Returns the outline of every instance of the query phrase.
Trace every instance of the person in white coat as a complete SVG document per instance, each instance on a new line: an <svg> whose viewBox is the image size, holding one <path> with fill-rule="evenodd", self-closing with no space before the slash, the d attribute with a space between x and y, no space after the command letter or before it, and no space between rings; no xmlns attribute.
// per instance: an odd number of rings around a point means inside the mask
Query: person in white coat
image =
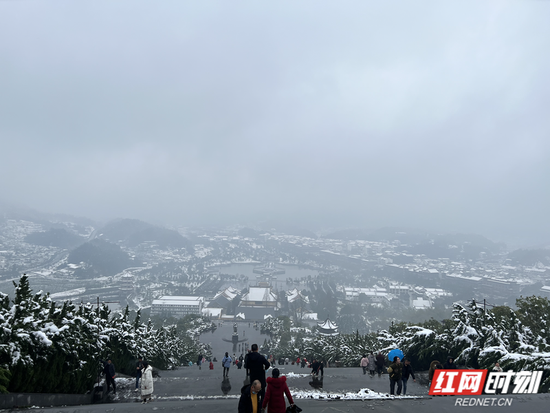
<svg viewBox="0 0 550 413"><path fill-rule="evenodd" d="M153 390L153 382L152 367L145 361L143 361L143 370L141 382L141 390L142 404L148 401L146 400L151 401Z"/></svg>

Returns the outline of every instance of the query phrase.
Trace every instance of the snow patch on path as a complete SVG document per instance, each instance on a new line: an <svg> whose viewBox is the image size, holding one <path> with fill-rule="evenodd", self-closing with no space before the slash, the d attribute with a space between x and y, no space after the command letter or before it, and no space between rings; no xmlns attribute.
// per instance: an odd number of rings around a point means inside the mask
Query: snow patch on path
<svg viewBox="0 0 550 413"><path fill-rule="evenodd" d="M311 374L307 373L299 373L289 372L287 373L282 373L281 376L285 376L288 378L296 378L307 377L311 377Z"/></svg>
<svg viewBox="0 0 550 413"><path fill-rule="evenodd" d="M387 393L381 393L373 391L367 388L359 390L357 393L351 392L342 393L336 392L327 392L312 390L298 390L294 389L290 391L294 399L307 399L330 400L347 400L384 399L388 400L397 399L409 399L424 398L421 396L394 396Z"/></svg>

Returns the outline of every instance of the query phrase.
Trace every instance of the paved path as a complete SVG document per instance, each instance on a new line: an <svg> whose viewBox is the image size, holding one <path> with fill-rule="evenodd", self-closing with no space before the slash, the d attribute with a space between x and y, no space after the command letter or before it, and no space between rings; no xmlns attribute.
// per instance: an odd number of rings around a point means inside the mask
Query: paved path
<svg viewBox="0 0 550 413"><path fill-rule="evenodd" d="M142 413L180 411L205 411L210 413L237 412L238 396L245 377L244 371L232 368L229 375L229 383L222 388L222 370L219 362L214 370L185 367L172 371L160 371L161 377L155 380L155 391L152 403L143 404L139 403L139 392L134 392L135 380L131 378L117 378L118 393L115 397L110 396L110 402L91 405L45 408L40 410L51 413ZM316 400L309 398L296 398L295 401L305 412L328 413L365 413L369 411L399 413L441 413L462 411L470 413L515 412L541 413L547 411L550 404L550 394L541 394L526 396L518 396L504 395L494 399L496 404L501 399L512 399L512 405L503 407L491 406L491 400L487 400L488 406L457 406L458 397L429 397L427 387L411 381L408 393L417 398L391 398L385 394L375 393L375 399L353 400ZM291 366L278 366L284 374L288 374L288 382L292 393L312 397L316 394L333 394L337 392L355 394L361 389L367 387L376 392L386 393L389 389L389 381L386 375L372 378L362 374L361 368L326 368L322 389L316 390L310 384L312 378L305 376L307 370Z"/></svg>
<svg viewBox="0 0 550 413"><path fill-rule="evenodd" d="M439 397L430 399L343 401L297 400L296 403L303 409L304 413L312 412L319 413L364 413L372 411L384 413L438 413L457 412L461 411L471 413L521 412L540 413L548 411L548 406L550 402L550 397L546 394L527 397L514 397L512 406L504 407L492 406L484 407L460 407L455 405L455 397ZM41 409L41 411L55 413L136 413L167 412L175 411L216 413L237 412L238 399L218 399L214 400L154 401L148 404L134 403L118 403L50 408Z"/></svg>
<svg viewBox="0 0 550 413"><path fill-rule="evenodd" d="M264 344L264 340L269 340L269 336L260 333L259 329L253 329L253 322L249 328L249 322L237 322L237 331L239 336L239 340L247 340L241 343L240 350L238 344L234 351L232 343L223 341L223 339L231 340L233 332L233 322L223 322L214 332L210 332L200 335L200 341L211 345L213 354L220 362L226 351L232 356L234 352L238 357L241 353L246 354L245 348L250 348L251 345L255 343L260 346Z"/></svg>
<svg viewBox="0 0 550 413"><path fill-rule="evenodd" d="M309 374L310 370L291 365L277 366L287 377L287 381L292 393L299 396L295 401L305 412L328 413L346 412L353 413L371 411L401 413L421 412L432 413L456 412L461 410L469 413L486 412L520 412L537 413L547 411L550 404L550 394L545 394L526 396L516 396L506 395L493 401L487 400L489 406L457 406L459 398L454 396L444 397L429 397L427 385L409 380L407 397L391 398L387 393L389 389L389 380L387 375L372 377L363 374L361 368L325 368L323 381L313 381ZM236 412L241 388L245 380L245 370L231 367L228 380L222 380L223 370L220 362L225 351L232 353L232 344L224 342L221 338L230 338L233 331L233 323L226 323L214 332L201 336L202 342L211 342L214 353L218 360L213 371L206 364L200 371L197 366L181 367L176 370L159 372L161 377L155 380L155 389L153 401L147 404L139 404L139 392L135 392L135 378L117 378L117 396L110 395L109 403L102 404L42 409L49 412L66 413L134 413L158 411L186 411L199 410L213 413L224 412ZM373 391L373 398L361 400L314 400L315 397L339 394L357 395L360 390L367 388ZM248 345L256 343L261 345L266 337L244 323L238 323L239 336L250 338ZM503 407L489 405L503 399L512 399L512 405Z"/></svg>
<svg viewBox="0 0 550 413"><path fill-rule="evenodd" d="M223 371L220 360L215 365L214 370L209 370L207 366L199 370L197 366L187 367L182 367L176 370L160 372L161 377L155 382L155 394L161 397L194 395L205 396L240 395L240 389L244 385L245 375L245 370L231 367L228 380L223 380ZM357 392L361 389L368 388L374 391L385 393L389 392L389 379L387 375L372 377L362 374L362 368L325 368L323 380L314 381L309 374L311 370L292 365L274 366L280 369L281 374L288 375L287 380L290 390L322 390L326 392ZM408 395L428 396L428 388L409 380ZM266 373L270 377L270 370Z"/></svg>
<svg viewBox="0 0 550 413"><path fill-rule="evenodd" d="M120 412L147 412L161 410L181 410L188 411L199 409L213 413L222 412L236 412L241 387L245 378L245 371L231 367L228 381L223 381L221 363L218 362L214 370L200 369L195 366L160 372L161 377L155 381L155 390L153 402L144 405L139 402L138 392L133 392L133 379L119 379L119 391L112 403L88 406L44 409L49 411L62 413L69 412L79 413ZM357 412L376 411L380 412L409 413L413 411L431 413L453 412L461 410L469 413L486 412L506 412L527 411L534 413L547 411L550 404L550 394L523 396L504 395L500 398L512 399L512 406L491 406L491 399L486 406L456 406L458 397L430 397L426 386L410 381L408 394L417 398L391 398L387 395L378 395L376 399L354 400L332 400L296 399L295 402L304 409L304 413L311 411L318 413ZM372 378L362 374L361 368L326 368L322 388L317 390L311 386L312 378L306 375L309 370L290 365L278 366L283 374L288 374L288 383L293 395L308 390L309 394L344 393L355 393L366 387L376 392L385 393L389 392L389 381L387 375ZM498 403L499 398L492 403Z"/></svg>

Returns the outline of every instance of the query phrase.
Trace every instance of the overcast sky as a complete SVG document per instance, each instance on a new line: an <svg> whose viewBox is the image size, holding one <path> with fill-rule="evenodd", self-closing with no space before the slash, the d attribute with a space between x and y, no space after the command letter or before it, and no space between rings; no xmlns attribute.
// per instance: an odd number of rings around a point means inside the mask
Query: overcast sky
<svg viewBox="0 0 550 413"><path fill-rule="evenodd" d="M45 211L81 215L96 219L128 217L180 225L249 223L257 220L280 219L314 229L324 227L372 227L404 225L449 231L475 232L498 238L522 237L540 240L550 233L550 1L521 0L358 1L97 1L0 1L0 198Z"/></svg>

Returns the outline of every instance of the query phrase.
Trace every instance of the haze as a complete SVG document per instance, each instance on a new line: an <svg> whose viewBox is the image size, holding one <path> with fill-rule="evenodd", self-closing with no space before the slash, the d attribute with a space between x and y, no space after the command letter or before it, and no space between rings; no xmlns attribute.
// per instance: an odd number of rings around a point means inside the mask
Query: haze
<svg viewBox="0 0 550 413"><path fill-rule="evenodd" d="M122 216L176 225L244 223L275 218L309 227L372 227L405 225L452 231L481 233L499 240L521 239L533 242L549 241L550 115L550 1L349 1L345 2L129 1L45 1L0 1L0 198L48 212L68 213L103 220Z"/></svg>

